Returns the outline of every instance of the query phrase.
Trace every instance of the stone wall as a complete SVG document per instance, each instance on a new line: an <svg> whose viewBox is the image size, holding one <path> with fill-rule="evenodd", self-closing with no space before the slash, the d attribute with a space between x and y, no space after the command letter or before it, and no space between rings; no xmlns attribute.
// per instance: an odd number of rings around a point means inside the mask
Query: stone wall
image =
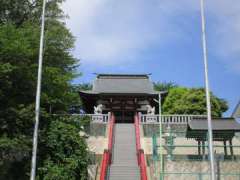
<svg viewBox="0 0 240 180"><path fill-rule="evenodd" d="M183 161L165 161L164 164L164 170L165 174L164 176L164 180L176 180L174 179L183 180L210 180L210 173L209 162L205 161L187 161L181 160ZM217 177L221 180L239 180L240 176L240 171L239 162L235 161L224 161L216 164ZM160 171L159 164L153 165L155 164L149 164L148 168L149 174L148 172L149 178L149 179L154 180L159 178Z"/></svg>

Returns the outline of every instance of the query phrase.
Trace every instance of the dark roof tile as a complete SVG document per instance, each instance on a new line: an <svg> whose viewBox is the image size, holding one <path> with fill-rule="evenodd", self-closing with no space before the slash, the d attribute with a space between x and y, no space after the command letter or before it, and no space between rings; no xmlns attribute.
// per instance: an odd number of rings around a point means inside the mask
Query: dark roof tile
<svg viewBox="0 0 240 180"><path fill-rule="evenodd" d="M153 84L150 80L147 74L140 75L136 74L135 75L125 74L99 74L93 84L93 92L98 93L113 93L132 94L130 93L139 94L158 94L154 90Z"/></svg>
<svg viewBox="0 0 240 180"><path fill-rule="evenodd" d="M232 118L221 118L217 119L213 119L212 122L212 129L215 130L235 130L240 131L240 123L239 123ZM208 128L207 120L206 119L202 120L200 119L196 119L198 120L193 120L189 122L189 125L190 129L195 130L207 130Z"/></svg>

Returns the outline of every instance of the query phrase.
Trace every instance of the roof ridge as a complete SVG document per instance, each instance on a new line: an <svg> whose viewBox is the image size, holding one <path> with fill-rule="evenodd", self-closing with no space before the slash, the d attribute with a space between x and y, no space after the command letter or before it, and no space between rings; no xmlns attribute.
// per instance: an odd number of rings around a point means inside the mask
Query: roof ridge
<svg viewBox="0 0 240 180"><path fill-rule="evenodd" d="M152 74L97 74L97 77L98 79L101 78L105 77L103 78L108 77L116 77L120 78L124 77L127 78L125 77L132 78L140 78L140 77L144 78L142 77L150 79L149 78L149 76Z"/></svg>

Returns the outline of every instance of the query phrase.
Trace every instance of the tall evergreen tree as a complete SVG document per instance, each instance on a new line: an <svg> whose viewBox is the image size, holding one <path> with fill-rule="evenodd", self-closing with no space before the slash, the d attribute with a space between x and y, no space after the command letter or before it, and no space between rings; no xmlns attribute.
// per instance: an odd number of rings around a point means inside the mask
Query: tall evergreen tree
<svg viewBox="0 0 240 180"><path fill-rule="evenodd" d="M34 110L37 72L40 29L40 17L42 5L42 0L6 0L0 2L0 103L0 177L3 179L29 179L33 129L34 121ZM72 56L71 51L74 46L74 38L66 27L63 21L65 16L60 7L62 0L51 0L47 2L46 11L46 22L44 52L41 107L40 134L38 157L38 166L41 170L41 178L44 179L56 179L68 168L63 168L63 164L69 165L68 174L73 179L82 179L86 178L86 169L87 165L86 146L83 139L80 138L77 132L81 128L74 124L69 124L68 118L53 118L51 114L56 113L66 113L71 105L79 103L78 96L71 84L71 80L78 76L76 69L79 61ZM64 149L51 147L56 141L66 147L73 149L72 154L66 154ZM47 167L49 174L42 170ZM70 161L62 161L65 156ZM57 138L57 134L62 136L65 138ZM60 156L51 156L56 153ZM83 164L78 161L82 159ZM69 138L69 141L64 140Z"/></svg>

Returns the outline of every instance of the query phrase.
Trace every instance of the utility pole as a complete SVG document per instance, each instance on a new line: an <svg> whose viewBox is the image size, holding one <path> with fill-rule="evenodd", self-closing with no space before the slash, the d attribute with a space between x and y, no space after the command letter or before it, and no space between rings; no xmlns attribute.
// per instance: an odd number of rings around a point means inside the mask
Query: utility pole
<svg viewBox="0 0 240 180"><path fill-rule="evenodd" d="M162 123L162 102L161 104L162 98L162 94L166 94L168 92L166 91L159 91L158 94L158 100L154 99L154 101L158 103L159 107L159 136L160 144L159 142L160 158L160 180L163 180L164 178L163 158L163 151L162 136L162 130L163 132Z"/></svg>
<svg viewBox="0 0 240 180"><path fill-rule="evenodd" d="M160 146L159 144L160 152L160 180L163 180L164 177L163 172L164 171L163 164L163 152L162 137L162 109L161 105L162 107L161 100L161 93L160 91L158 95L159 97L158 96L159 102L159 124L160 122L159 127L159 134Z"/></svg>
<svg viewBox="0 0 240 180"><path fill-rule="evenodd" d="M205 88L206 94L207 112L208 130L208 143L210 160L211 176L211 180L215 180L215 167L214 158L213 141L212 124L211 113L211 109L210 92L209 88L208 69L208 60L207 53L206 34L205 22L204 5L204 0L200 0L201 8L201 16L202 34L202 38L203 54L204 62L205 80Z"/></svg>
<svg viewBox="0 0 240 180"><path fill-rule="evenodd" d="M39 117L40 115L40 106L41 88L42 70L43 52L44 35L45 21L45 16L46 0L43 0L42 12L41 25L40 43L39 52L39 59L38 64L39 62L38 69L38 73L37 86L36 95L35 114L35 122L33 138L33 143L32 156L31 169L31 173L30 180L35 180L36 172L36 164L37 154L38 136Z"/></svg>

